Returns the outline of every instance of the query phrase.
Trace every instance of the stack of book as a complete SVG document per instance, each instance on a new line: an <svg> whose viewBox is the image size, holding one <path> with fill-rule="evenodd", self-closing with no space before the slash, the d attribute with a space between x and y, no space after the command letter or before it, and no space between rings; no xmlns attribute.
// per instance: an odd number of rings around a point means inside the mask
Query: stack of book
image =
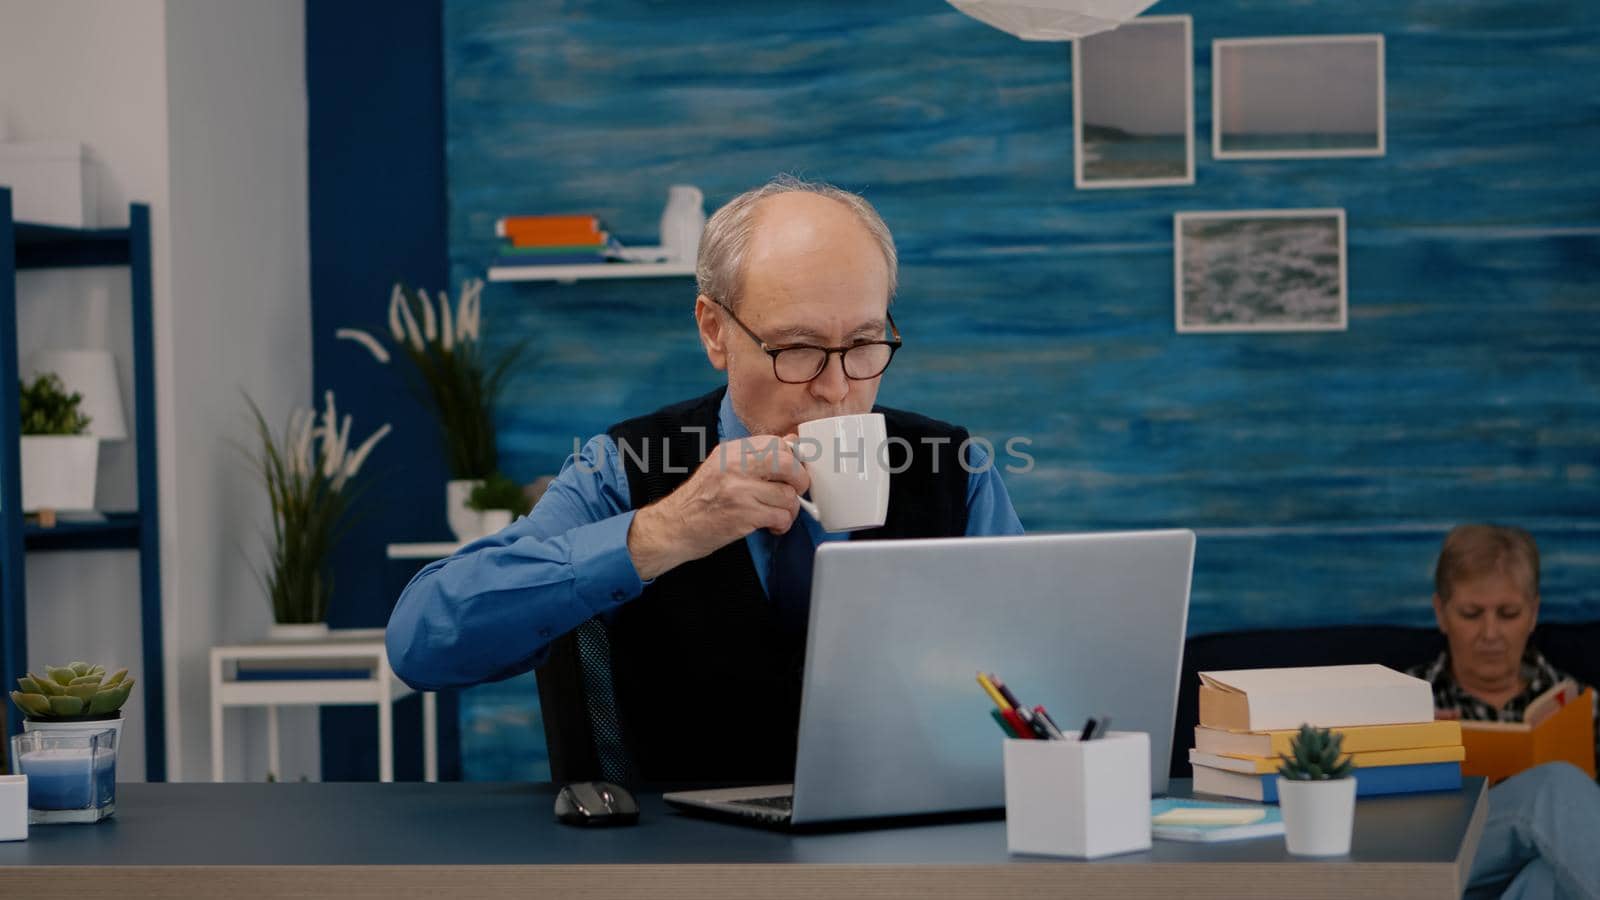
<svg viewBox="0 0 1600 900"><path fill-rule="evenodd" d="M1343 735L1342 749L1354 759L1357 796L1459 789L1465 755L1460 722L1434 720L1432 690L1427 682L1379 665L1360 665L1205 672L1201 674L1199 725L1189 757L1194 771L1194 791L1266 802L1277 802L1276 781L1280 755L1290 755L1290 742L1303 722Z"/></svg>
<svg viewBox="0 0 1600 900"><path fill-rule="evenodd" d="M525 215L502 217L496 221L496 235L503 240L492 266L571 265L601 263L619 257L622 247L603 227L598 217L591 215Z"/></svg>

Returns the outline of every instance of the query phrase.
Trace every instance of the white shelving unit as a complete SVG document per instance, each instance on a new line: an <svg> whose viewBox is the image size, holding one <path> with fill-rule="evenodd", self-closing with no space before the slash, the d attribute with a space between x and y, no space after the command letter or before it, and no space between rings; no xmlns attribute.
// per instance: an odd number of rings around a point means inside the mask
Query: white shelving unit
<svg viewBox="0 0 1600 900"><path fill-rule="evenodd" d="M386 546L387 558L393 560L429 560L440 559L451 555L465 544L453 542L433 542L429 543L391 543Z"/></svg>
<svg viewBox="0 0 1600 900"><path fill-rule="evenodd" d="M569 265L498 266L489 268L487 277L490 282L546 281L570 283L582 280L635 278L693 277L695 269L693 262L664 262L654 263L632 262Z"/></svg>

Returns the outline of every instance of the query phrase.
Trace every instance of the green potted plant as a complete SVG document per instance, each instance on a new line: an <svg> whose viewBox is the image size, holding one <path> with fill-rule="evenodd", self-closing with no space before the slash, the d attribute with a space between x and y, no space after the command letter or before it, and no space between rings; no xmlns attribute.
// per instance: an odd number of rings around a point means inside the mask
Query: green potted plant
<svg viewBox="0 0 1600 900"><path fill-rule="evenodd" d="M1291 755L1280 754L1279 776L1276 785L1285 828L1287 848L1291 854L1317 856L1349 854L1352 836L1356 788L1353 760L1341 750L1342 736L1325 729L1303 724L1291 743Z"/></svg>
<svg viewBox="0 0 1600 900"><path fill-rule="evenodd" d="M480 341L482 280L466 280L453 307L448 295L441 291L435 301L426 291L395 284L391 292L388 314L389 337L411 363L416 388L436 420L451 474L446 491L446 520L460 541L478 536L481 526L479 513L468 504L472 491L499 469L493 406L512 367L523 351L526 342L518 342L493 358L486 356ZM382 341L366 330L341 327L335 337L360 342L381 363L388 364L391 354Z"/></svg>
<svg viewBox="0 0 1600 900"><path fill-rule="evenodd" d="M472 490L468 499L468 507L480 515L475 537L493 534L507 527L517 518L528 513L531 509L532 503L522 486L502 473L495 472Z"/></svg>
<svg viewBox="0 0 1600 900"><path fill-rule="evenodd" d="M81 394L67 392L56 373L39 373L31 384L20 382L22 505L23 512L38 512L43 525L54 525L54 513L59 510L93 510L98 460L98 439L85 433L91 420L80 411Z"/></svg>
<svg viewBox="0 0 1600 900"><path fill-rule="evenodd" d="M105 667L81 662L72 662L65 666L45 666L45 676L30 674L18 679L18 689L11 693L11 701L25 714L24 731L74 731L91 733L107 729L115 731L120 742L122 719L121 709L127 700L135 681L122 668L107 678Z"/></svg>
<svg viewBox="0 0 1600 900"><path fill-rule="evenodd" d="M259 408L246 397L256 422L260 449L253 461L268 493L273 514L269 561L263 580L273 611L272 637L282 639L316 637L327 633L326 619L333 586L326 567L334 545L342 533L353 496L350 485L373 448L392 429L386 423L353 450L349 445L352 422L350 415L338 418L333 392L329 390L321 417L312 409L294 409L287 430L281 438L273 434Z"/></svg>

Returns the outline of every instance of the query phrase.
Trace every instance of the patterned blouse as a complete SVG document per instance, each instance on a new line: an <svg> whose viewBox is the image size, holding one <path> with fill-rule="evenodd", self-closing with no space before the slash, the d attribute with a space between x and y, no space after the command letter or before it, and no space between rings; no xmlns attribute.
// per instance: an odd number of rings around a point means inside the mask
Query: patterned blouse
<svg viewBox="0 0 1600 900"><path fill-rule="evenodd" d="M1476 721L1520 722L1527 707L1537 697L1568 676L1555 669L1531 644L1526 648L1521 664L1521 678L1528 686L1498 709L1473 695L1458 684L1452 672L1448 648L1442 651L1434 661L1410 668L1408 674L1427 680L1432 687L1437 718ZM1595 714L1596 746L1600 749L1600 690L1595 693ZM1580 692L1588 687L1579 683Z"/></svg>

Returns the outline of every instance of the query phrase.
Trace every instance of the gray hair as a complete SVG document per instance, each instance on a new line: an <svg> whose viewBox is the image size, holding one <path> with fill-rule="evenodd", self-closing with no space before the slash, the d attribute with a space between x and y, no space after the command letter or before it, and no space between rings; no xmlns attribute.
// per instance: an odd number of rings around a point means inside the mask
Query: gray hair
<svg viewBox="0 0 1600 900"><path fill-rule="evenodd" d="M1435 569L1435 589L1441 600L1448 603L1456 587L1465 582L1491 574L1504 574L1517 580L1530 601L1539 595L1540 567L1539 552L1533 536L1521 528L1488 524L1466 524L1455 527L1445 538Z"/></svg>
<svg viewBox="0 0 1600 900"><path fill-rule="evenodd" d="M745 256L754 233L755 210L762 200L779 194L800 192L829 198L847 206L876 241L884 257L888 276L888 296L892 303L897 287L897 252L888 227L872 205L862 196L822 182L811 182L786 174L739 195L720 208L709 220L701 236L696 267L697 288L700 293L736 309L743 283Z"/></svg>

